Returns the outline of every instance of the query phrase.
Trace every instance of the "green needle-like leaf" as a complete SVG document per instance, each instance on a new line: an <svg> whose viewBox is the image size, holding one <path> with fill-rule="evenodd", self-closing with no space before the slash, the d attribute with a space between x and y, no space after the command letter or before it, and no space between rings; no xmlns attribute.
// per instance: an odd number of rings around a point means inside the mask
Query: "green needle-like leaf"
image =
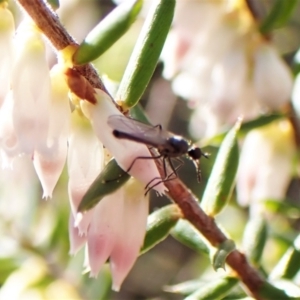
<svg viewBox="0 0 300 300"><path fill-rule="evenodd" d="M173 228L171 232L172 236L182 243L194 250L200 253L202 253L209 254L210 250L205 239L188 221L182 219L177 222L177 223L175 227Z"/></svg>
<svg viewBox="0 0 300 300"><path fill-rule="evenodd" d="M239 136L243 136L247 134L250 130L258 128L269 124L275 121L286 117L286 115L281 113L274 113L272 114L260 116L257 118L253 120L245 122L242 123L240 129L238 133ZM209 145L214 144L218 145L221 143L228 132L228 130L225 130L217 135L202 141L202 145Z"/></svg>
<svg viewBox="0 0 300 300"><path fill-rule="evenodd" d="M146 235L144 240L144 244L141 250L141 253L145 253L157 244L166 238L169 234L171 229L175 226L177 222L182 216L180 209L175 204L171 204L160 209L154 212L148 217L148 221Z"/></svg>
<svg viewBox="0 0 300 300"><path fill-rule="evenodd" d="M277 0L273 6L269 14L265 19L260 26L260 29L261 33L266 34L277 28L282 27L287 23L291 16L298 2L298 0Z"/></svg>
<svg viewBox="0 0 300 300"><path fill-rule="evenodd" d="M270 199L268 200L263 201L263 204L266 209L267 210L274 213L281 214L289 218L293 218L295 219L300 218L300 209L299 205L293 204L288 202L288 199L283 199L279 201Z"/></svg>
<svg viewBox="0 0 300 300"><path fill-rule="evenodd" d="M288 300L297 299L299 300L299 298L295 298L288 296L288 295L285 291L278 288L274 286L267 282L266 281L260 289L259 294L263 300L264 299L275 300L273 299Z"/></svg>
<svg viewBox="0 0 300 300"><path fill-rule="evenodd" d="M290 279L294 278L299 271L300 263L299 265L300 259L300 235L294 240L294 245L287 250L279 262L272 271L270 275L270 278L277 278L275 279L282 278Z"/></svg>
<svg viewBox="0 0 300 300"><path fill-rule="evenodd" d="M243 248L246 254L250 261L254 264L259 265L260 260L267 240L267 224L265 219L261 216L257 216L250 220L249 221L246 226L243 239Z"/></svg>
<svg viewBox="0 0 300 300"><path fill-rule="evenodd" d="M224 139L217 156L210 176L205 190L202 199L201 205L205 211L208 215L213 216L219 213L225 206L229 200L231 196L235 182L235 179L238 165L239 155L239 151L237 141L237 134L241 124L239 120L234 127L228 133Z"/></svg>
<svg viewBox="0 0 300 300"><path fill-rule="evenodd" d="M105 167L99 175L92 184L84 196L78 208L78 212L83 212L88 210L94 207L101 199L107 195L112 193L122 186L130 177L130 175L120 168L115 159L112 159Z"/></svg>
<svg viewBox="0 0 300 300"><path fill-rule="evenodd" d="M208 283L203 286L198 290L192 294L185 298L185 300L210 300L215 299L213 300L223 299L223 297L227 295L234 286L238 283L238 279L233 277L224 277L226 278L222 278L214 280Z"/></svg>
<svg viewBox="0 0 300 300"><path fill-rule="evenodd" d="M121 36L125 34L135 20L141 9L144 0L132 0L130 1L125 1L120 5L116 8L108 15L90 32L82 43L76 51L73 56L73 62L78 65L88 63L97 58L101 55L115 43Z"/></svg>
<svg viewBox="0 0 300 300"><path fill-rule="evenodd" d="M195 292L201 288L202 286L206 284L207 283L203 281L198 279L194 279L196 280L192 280L173 285L169 285L164 287L164 291L171 293L174 293L183 295L187 296Z"/></svg>
<svg viewBox="0 0 300 300"><path fill-rule="evenodd" d="M152 76L158 61L159 57L172 22L175 5L175 0L156 0L154 3L146 19L139 37L129 61L129 62L117 93L116 100L120 100L124 101L124 110L137 104L145 90Z"/></svg>

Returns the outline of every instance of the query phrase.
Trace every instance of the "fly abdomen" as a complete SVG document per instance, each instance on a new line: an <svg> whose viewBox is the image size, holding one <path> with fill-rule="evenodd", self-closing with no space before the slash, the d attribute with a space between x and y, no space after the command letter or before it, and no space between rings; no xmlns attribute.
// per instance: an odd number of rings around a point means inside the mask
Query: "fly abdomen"
<svg viewBox="0 0 300 300"><path fill-rule="evenodd" d="M112 133L116 138L124 138L122 132L121 132L117 130L113 130Z"/></svg>
<svg viewBox="0 0 300 300"><path fill-rule="evenodd" d="M134 135L130 133L125 132L115 129L112 132L113 136L119 139L124 139L139 143L141 143L147 145L156 147L157 145L147 141L146 142L143 136L140 137L136 135Z"/></svg>

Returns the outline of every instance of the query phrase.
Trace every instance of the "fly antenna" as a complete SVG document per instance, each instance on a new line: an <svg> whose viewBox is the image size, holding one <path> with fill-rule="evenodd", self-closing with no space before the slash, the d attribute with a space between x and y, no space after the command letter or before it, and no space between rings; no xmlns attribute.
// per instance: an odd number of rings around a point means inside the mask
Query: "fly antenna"
<svg viewBox="0 0 300 300"><path fill-rule="evenodd" d="M202 152L201 150L201 155L207 159L209 158L211 154L206 152Z"/></svg>

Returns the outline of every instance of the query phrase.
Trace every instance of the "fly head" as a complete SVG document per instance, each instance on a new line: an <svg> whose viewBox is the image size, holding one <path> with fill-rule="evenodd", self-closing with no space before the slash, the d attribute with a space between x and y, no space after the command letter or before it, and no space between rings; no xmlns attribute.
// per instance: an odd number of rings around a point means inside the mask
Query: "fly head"
<svg viewBox="0 0 300 300"><path fill-rule="evenodd" d="M201 172L199 164L200 159L203 155L206 159L207 158L210 156L206 153L202 152L202 151L199 147L193 146L191 146L187 152L188 155L193 161L197 171L197 179L199 183L201 180Z"/></svg>

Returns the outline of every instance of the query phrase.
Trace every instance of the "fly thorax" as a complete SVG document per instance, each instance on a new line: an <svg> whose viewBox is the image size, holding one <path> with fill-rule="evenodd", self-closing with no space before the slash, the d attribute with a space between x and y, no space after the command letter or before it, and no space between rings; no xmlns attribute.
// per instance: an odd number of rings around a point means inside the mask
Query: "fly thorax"
<svg viewBox="0 0 300 300"><path fill-rule="evenodd" d="M159 151L162 155L167 156L172 156L174 157L182 155L188 152L189 146L188 142L186 140L179 136L172 136L166 140L165 144L158 148Z"/></svg>

